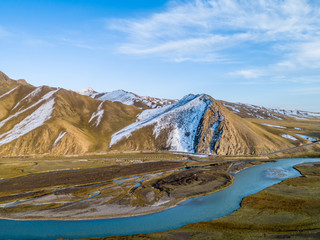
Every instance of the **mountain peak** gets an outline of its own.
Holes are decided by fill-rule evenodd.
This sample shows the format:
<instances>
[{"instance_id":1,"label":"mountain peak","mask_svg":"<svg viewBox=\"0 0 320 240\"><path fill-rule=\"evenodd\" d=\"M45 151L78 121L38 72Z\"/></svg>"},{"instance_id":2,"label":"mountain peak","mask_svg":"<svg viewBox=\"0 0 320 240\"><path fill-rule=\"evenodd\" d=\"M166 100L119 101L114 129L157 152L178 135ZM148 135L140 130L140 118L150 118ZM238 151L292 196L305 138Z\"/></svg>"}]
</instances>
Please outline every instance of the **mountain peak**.
<instances>
[{"instance_id":1,"label":"mountain peak","mask_svg":"<svg viewBox=\"0 0 320 240\"><path fill-rule=\"evenodd\" d=\"M1 71L0 72L0 81L11 81L11 80L6 74Z\"/></svg>"},{"instance_id":2,"label":"mountain peak","mask_svg":"<svg viewBox=\"0 0 320 240\"><path fill-rule=\"evenodd\" d=\"M14 80L9 77L4 73L1 70L0 73L0 82L1 84L0 95L21 85L27 85L32 86L26 82L27 81L21 79L19 80Z\"/></svg>"},{"instance_id":3,"label":"mountain peak","mask_svg":"<svg viewBox=\"0 0 320 240\"><path fill-rule=\"evenodd\" d=\"M23 85L29 85L25 79L20 79L16 81L18 82L16 83Z\"/></svg>"},{"instance_id":4,"label":"mountain peak","mask_svg":"<svg viewBox=\"0 0 320 240\"><path fill-rule=\"evenodd\" d=\"M89 87L89 88L77 90L74 92L78 92L76 93L87 96L90 96L94 98L95 95L99 93L97 92L93 89Z\"/></svg>"},{"instance_id":5,"label":"mountain peak","mask_svg":"<svg viewBox=\"0 0 320 240\"><path fill-rule=\"evenodd\" d=\"M98 93L93 90L94 91L88 91L88 89L83 90L76 91L79 93L83 95L91 96L93 98L103 101L120 102L126 105L133 105L144 109L149 108L156 108L169 105L177 101L176 100L164 99L163 99L146 96L143 97L131 92L121 89L116 90L109 92Z\"/></svg>"}]
</instances>

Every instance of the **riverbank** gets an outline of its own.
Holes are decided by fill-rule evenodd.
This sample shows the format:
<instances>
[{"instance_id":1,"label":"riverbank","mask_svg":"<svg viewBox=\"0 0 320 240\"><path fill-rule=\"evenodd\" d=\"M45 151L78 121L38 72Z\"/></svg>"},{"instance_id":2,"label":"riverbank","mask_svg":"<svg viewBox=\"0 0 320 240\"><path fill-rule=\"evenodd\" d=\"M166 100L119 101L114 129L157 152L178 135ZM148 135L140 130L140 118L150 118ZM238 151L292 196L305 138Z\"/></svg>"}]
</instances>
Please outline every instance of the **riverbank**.
<instances>
[{"instance_id":1,"label":"riverbank","mask_svg":"<svg viewBox=\"0 0 320 240\"><path fill-rule=\"evenodd\" d=\"M202 163L186 161L155 161L122 166L116 165L108 167L67 171L59 171L27 175L9 179L0 183L0 215L2 219L19 220L81 220L104 219L138 216L162 211L173 207L187 199L212 193L226 188L232 184L233 177L227 173L232 164L219 161L211 161Z\"/></svg>"},{"instance_id":2,"label":"riverbank","mask_svg":"<svg viewBox=\"0 0 320 240\"><path fill-rule=\"evenodd\" d=\"M1 183L0 202L0 215L1 219L20 220L82 220L105 219L139 216L158 212L175 207L180 203L188 199L213 193L224 189L232 185L234 175L245 169L268 162L274 162L274 160L261 159L249 160L223 160L215 161L203 159L199 160L189 157L182 161L153 161L128 165L114 165L106 167L68 171L62 171L34 174L13 178Z\"/></svg>"},{"instance_id":3,"label":"riverbank","mask_svg":"<svg viewBox=\"0 0 320 240\"><path fill-rule=\"evenodd\" d=\"M134 217L98 220L76 221L16 221L0 220L0 239L56 239L60 237L76 239L77 238L83 238L135 234L151 232L158 232L173 229L178 229L192 223L198 223L202 221L209 221L212 219L222 219L221 217L229 215L240 207L240 203L243 198L258 192L280 182L285 179L296 177L300 175L292 166L303 163L310 162L311 159L283 159L276 162L272 162L246 169L236 174L233 184L229 187L208 195L187 200L177 206L158 213ZM320 162L320 159L315 159L314 161ZM142 235L145 237L150 235Z\"/></svg>"},{"instance_id":4,"label":"riverbank","mask_svg":"<svg viewBox=\"0 0 320 240\"><path fill-rule=\"evenodd\" d=\"M206 222L201 222L187 225L179 229L163 232L117 237L91 238L91 240L149 240L204 239L269 239L280 239L284 238L297 239L320 239L320 164L309 164L296 165L295 168L301 172L304 176L285 180L262 191L244 198L241 203L241 208L231 214L221 218Z\"/></svg>"},{"instance_id":5,"label":"riverbank","mask_svg":"<svg viewBox=\"0 0 320 240\"><path fill-rule=\"evenodd\" d=\"M91 209L95 208L96 211L99 211L100 217L94 212L90 217L90 213L86 212L81 216L76 210L72 210L72 214L77 216L73 217L54 217L55 213L49 210L45 209L41 210L37 213L33 210L30 216L24 212L16 213L13 218L7 217L0 217L0 219L8 220L21 221L31 221L35 220L39 221L54 220L73 221L92 220L122 218L134 217L139 216L160 212L175 207L182 202L186 200L191 198L198 197L210 194L215 192L220 191L232 185L233 181L233 177L231 175L223 185L219 185L212 190L211 191L199 193L192 195L191 194L187 197L182 197L173 200L169 198L166 200L162 200L157 203L153 205L141 207L124 206L112 204L108 205L101 205L102 200L98 201L94 201L88 202L88 205L92 205ZM66 215L65 211L63 214Z\"/></svg>"}]
</instances>

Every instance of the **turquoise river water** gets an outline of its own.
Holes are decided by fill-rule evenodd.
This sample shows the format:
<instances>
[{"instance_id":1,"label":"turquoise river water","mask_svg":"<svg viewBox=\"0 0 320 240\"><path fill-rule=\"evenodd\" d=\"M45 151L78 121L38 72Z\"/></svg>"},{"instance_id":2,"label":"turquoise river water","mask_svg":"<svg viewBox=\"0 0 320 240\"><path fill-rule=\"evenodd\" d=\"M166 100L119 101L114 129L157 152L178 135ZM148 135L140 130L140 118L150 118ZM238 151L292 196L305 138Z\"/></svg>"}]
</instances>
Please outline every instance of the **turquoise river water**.
<instances>
[{"instance_id":1,"label":"turquoise river water","mask_svg":"<svg viewBox=\"0 0 320 240\"><path fill-rule=\"evenodd\" d=\"M189 199L174 207L164 211L157 213L134 217L98 220L60 221L52 220L30 221L0 220L0 239L44 239L67 238L84 238L104 236L115 236L163 231L178 228L184 225L197 222L212 220L229 214L239 208L243 197L256 193L285 179L300 176L300 173L293 168L293 166L301 163L312 162L320 162L320 159L281 159L276 162L268 163L256 166L243 170L235 175L234 183L229 187L221 191L204 196Z\"/></svg>"}]
</instances>

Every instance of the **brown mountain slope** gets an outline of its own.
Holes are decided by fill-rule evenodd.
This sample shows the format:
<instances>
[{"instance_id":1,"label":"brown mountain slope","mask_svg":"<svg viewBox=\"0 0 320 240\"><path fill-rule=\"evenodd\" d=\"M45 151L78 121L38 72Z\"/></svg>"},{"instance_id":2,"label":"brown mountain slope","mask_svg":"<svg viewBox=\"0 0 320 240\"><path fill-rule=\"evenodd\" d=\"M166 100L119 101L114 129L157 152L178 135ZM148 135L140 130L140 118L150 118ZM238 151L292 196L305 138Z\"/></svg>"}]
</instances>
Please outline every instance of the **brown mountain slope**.
<instances>
[{"instance_id":1,"label":"brown mountain slope","mask_svg":"<svg viewBox=\"0 0 320 240\"><path fill-rule=\"evenodd\" d=\"M122 92L113 93L107 97L120 97L126 100L128 104L124 104L118 101L98 99L71 91L44 86L35 87L26 83L13 80L1 73L1 83L7 83L0 88L3 93L0 97L0 155L60 154L77 154L93 152L103 152L111 150L167 150L200 153L227 155L241 155L266 153L297 146L302 140L288 135L286 131L280 128L275 130L269 127L241 117L233 113L225 107L223 102L218 101L207 95L187 95L181 100L159 108L144 110L131 104L132 100L127 94Z\"/></svg>"},{"instance_id":2,"label":"brown mountain slope","mask_svg":"<svg viewBox=\"0 0 320 240\"><path fill-rule=\"evenodd\" d=\"M24 86L20 86L13 92L0 99L1 118L0 119L0 155L18 155L41 154L47 153L54 154L70 154L103 151L107 151L111 135L114 131L118 130L135 121L135 116L142 111L138 108L117 103L97 101L95 99L62 89L56 89L44 86L36 88L28 85Z\"/></svg>"},{"instance_id":3,"label":"brown mountain slope","mask_svg":"<svg viewBox=\"0 0 320 240\"><path fill-rule=\"evenodd\" d=\"M21 85L29 85L26 81L22 79L18 80L14 80L8 77L7 75L0 71L0 96L5 93L12 89Z\"/></svg>"},{"instance_id":4,"label":"brown mountain slope","mask_svg":"<svg viewBox=\"0 0 320 240\"><path fill-rule=\"evenodd\" d=\"M149 110L149 114L144 114L145 112L139 116L139 121L114 134L111 141L111 145L112 149L121 150L155 150L159 149L163 150L184 151L200 153L208 153L225 155L236 155L265 153L295 146L289 140L279 136L268 132L259 126L249 122L232 113L220 102L207 95L189 95L175 104L158 110Z\"/></svg>"}]
</instances>

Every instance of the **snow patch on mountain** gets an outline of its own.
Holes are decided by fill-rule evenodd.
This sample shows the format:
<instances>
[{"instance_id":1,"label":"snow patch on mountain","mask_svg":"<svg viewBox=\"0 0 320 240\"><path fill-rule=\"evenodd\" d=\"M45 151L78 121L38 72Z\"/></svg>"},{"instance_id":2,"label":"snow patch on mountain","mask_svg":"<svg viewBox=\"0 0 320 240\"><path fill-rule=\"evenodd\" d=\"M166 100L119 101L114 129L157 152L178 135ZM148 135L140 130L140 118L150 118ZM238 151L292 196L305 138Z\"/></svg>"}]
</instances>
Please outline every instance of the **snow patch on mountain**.
<instances>
[{"instance_id":1,"label":"snow patch on mountain","mask_svg":"<svg viewBox=\"0 0 320 240\"><path fill-rule=\"evenodd\" d=\"M186 96L179 101L171 105L156 109L145 110L139 115L137 121L112 135L110 147L118 142L131 136L133 132L147 126L153 125L153 133L156 139L163 130L170 130L167 142L167 146L170 150L186 152L194 152L194 141L200 121L206 111L214 101L206 95L195 95L191 94Z\"/></svg>"},{"instance_id":2,"label":"snow patch on mountain","mask_svg":"<svg viewBox=\"0 0 320 240\"><path fill-rule=\"evenodd\" d=\"M320 113L318 112L311 112L299 110L294 110L275 108L267 108L260 106L251 105L251 104L234 103L222 101L223 105L229 109L231 111L236 114L245 115L256 118L263 119L276 119L283 120L287 117L290 117L298 119L303 119L320 118Z\"/></svg>"},{"instance_id":3,"label":"snow patch on mountain","mask_svg":"<svg viewBox=\"0 0 320 240\"><path fill-rule=\"evenodd\" d=\"M55 147L61 139L65 136L67 132L60 132L58 136L53 145L52 149L55 148Z\"/></svg>"},{"instance_id":4,"label":"snow patch on mountain","mask_svg":"<svg viewBox=\"0 0 320 240\"><path fill-rule=\"evenodd\" d=\"M16 109L23 101L27 99L29 103L32 99L32 98L39 94L42 91L43 87L44 86L41 86L37 88L27 95L22 99L14 106L12 110Z\"/></svg>"},{"instance_id":5,"label":"snow patch on mountain","mask_svg":"<svg viewBox=\"0 0 320 240\"><path fill-rule=\"evenodd\" d=\"M285 115L291 117L299 119L305 119L316 118L320 118L320 113L315 112L311 112L300 110L295 110L297 109L291 110L293 109L287 109L271 108L270 110L277 113Z\"/></svg>"},{"instance_id":6,"label":"snow patch on mountain","mask_svg":"<svg viewBox=\"0 0 320 240\"><path fill-rule=\"evenodd\" d=\"M18 88L19 87L16 87L14 88L9 91L5 93L0 96L0 99L9 94Z\"/></svg>"},{"instance_id":7,"label":"snow patch on mountain","mask_svg":"<svg viewBox=\"0 0 320 240\"><path fill-rule=\"evenodd\" d=\"M226 107L232 112L239 115L262 119L276 119L283 120L285 116L281 115L266 108L261 106L257 106L249 104L236 103L226 102L222 101L223 105Z\"/></svg>"},{"instance_id":8,"label":"snow patch on mountain","mask_svg":"<svg viewBox=\"0 0 320 240\"><path fill-rule=\"evenodd\" d=\"M223 103L223 105L233 112L235 113L239 113L241 111L239 109L234 106L228 105L230 104Z\"/></svg>"},{"instance_id":9,"label":"snow patch on mountain","mask_svg":"<svg viewBox=\"0 0 320 240\"><path fill-rule=\"evenodd\" d=\"M85 89L78 90L74 91L82 95L89 96L93 98L95 98L95 96L99 94L99 93L94 90L95 89L90 88L87 88Z\"/></svg>"},{"instance_id":10,"label":"snow patch on mountain","mask_svg":"<svg viewBox=\"0 0 320 240\"><path fill-rule=\"evenodd\" d=\"M136 95L132 93L124 91L125 90L116 90L116 91L105 93L97 98L99 100L105 101L120 102L127 105L133 105L135 102L139 97Z\"/></svg>"},{"instance_id":11,"label":"snow patch on mountain","mask_svg":"<svg viewBox=\"0 0 320 240\"><path fill-rule=\"evenodd\" d=\"M178 101L179 100L171 100L160 98L154 98L147 96L141 97L142 99L143 100L140 100L148 106L152 108L160 108L160 107L169 105Z\"/></svg>"},{"instance_id":12,"label":"snow patch on mountain","mask_svg":"<svg viewBox=\"0 0 320 240\"><path fill-rule=\"evenodd\" d=\"M51 117L52 112L54 107L54 103L55 103L54 99L50 99L43 104L36 110L31 114L24 119L13 127L12 129L0 135L0 146L4 144L8 143L16 139L43 125L45 121L49 120Z\"/></svg>"},{"instance_id":13,"label":"snow patch on mountain","mask_svg":"<svg viewBox=\"0 0 320 240\"><path fill-rule=\"evenodd\" d=\"M55 93L60 89L56 89L56 90L51 91L44 95L40 100L28 107L20 111L19 111L5 119L0 122L0 128L1 128L10 120L31 109L35 107L41 103L45 101L46 101L52 97L54 93Z\"/></svg>"},{"instance_id":14,"label":"snow patch on mountain","mask_svg":"<svg viewBox=\"0 0 320 240\"><path fill-rule=\"evenodd\" d=\"M261 124L266 126L278 128L284 129L287 127L277 125L267 124Z\"/></svg>"},{"instance_id":15,"label":"snow patch on mountain","mask_svg":"<svg viewBox=\"0 0 320 240\"><path fill-rule=\"evenodd\" d=\"M97 111L93 113L89 121L90 124L92 120L96 118L96 120L94 124L93 124L96 128L99 125L102 119L104 112L104 110L102 109L103 101L98 107Z\"/></svg>"},{"instance_id":16,"label":"snow patch on mountain","mask_svg":"<svg viewBox=\"0 0 320 240\"><path fill-rule=\"evenodd\" d=\"M298 136L310 141L316 141L316 139L305 135L299 134L295 134Z\"/></svg>"},{"instance_id":17,"label":"snow patch on mountain","mask_svg":"<svg viewBox=\"0 0 320 240\"><path fill-rule=\"evenodd\" d=\"M155 98L147 96L142 97L134 93L125 91L120 89L121 90L116 90L111 92L99 93L95 91L91 88L87 88L89 89L77 90L76 92L83 95L89 96L98 100L105 101L120 102L127 105L133 105L137 104L142 103L146 105L151 108L158 108L160 107L169 105L177 101L178 100L171 100L159 98Z\"/></svg>"},{"instance_id":18,"label":"snow patch on mountain","mask_svg":"<svg viewBox=\"0 0 320 240\"><path fill-rule=\"evenodd\" d=\"M297 141L298 139L288 134L281 134L282 137L292 140Z\"/></svg>"}]
</instances>

